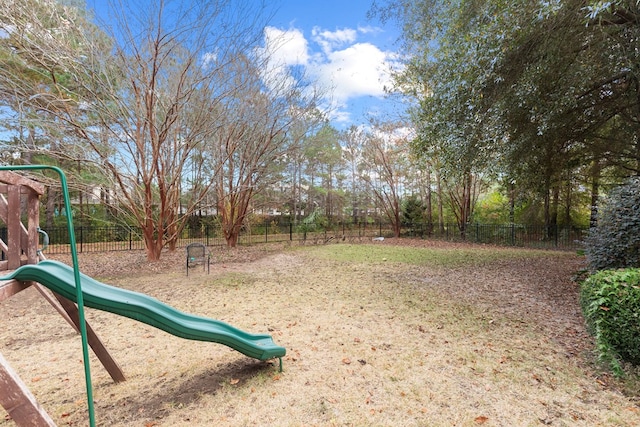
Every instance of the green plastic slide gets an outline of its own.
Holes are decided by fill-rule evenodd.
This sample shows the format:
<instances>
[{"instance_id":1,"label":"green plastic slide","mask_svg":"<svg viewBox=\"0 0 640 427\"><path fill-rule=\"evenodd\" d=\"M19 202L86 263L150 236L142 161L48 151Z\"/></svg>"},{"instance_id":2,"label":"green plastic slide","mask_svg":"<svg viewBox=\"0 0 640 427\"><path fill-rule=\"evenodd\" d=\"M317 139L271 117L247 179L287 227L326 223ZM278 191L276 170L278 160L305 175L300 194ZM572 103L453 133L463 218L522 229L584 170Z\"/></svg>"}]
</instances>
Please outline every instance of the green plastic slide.
<instances>
[{"instance_id":1,"label":"green plastic slide","mask_svg":"<svg viewBox=\"0 0 640 427\"><path fill-rule=\"evenodd\" d=\"M266 334L251 334L220 321L185 313L147 295L104 284L81 273L81 289L85 306L109 312L142 322L182 338L223 344L247 356L261 360L284 357L286 349L275 344L271 336ZM45 260L37 264L22 266L2 279L15 279L21 281L36 281L58 294L76 303L76 292L73 268L54 260Z\"/></svg>"}]
</instances>

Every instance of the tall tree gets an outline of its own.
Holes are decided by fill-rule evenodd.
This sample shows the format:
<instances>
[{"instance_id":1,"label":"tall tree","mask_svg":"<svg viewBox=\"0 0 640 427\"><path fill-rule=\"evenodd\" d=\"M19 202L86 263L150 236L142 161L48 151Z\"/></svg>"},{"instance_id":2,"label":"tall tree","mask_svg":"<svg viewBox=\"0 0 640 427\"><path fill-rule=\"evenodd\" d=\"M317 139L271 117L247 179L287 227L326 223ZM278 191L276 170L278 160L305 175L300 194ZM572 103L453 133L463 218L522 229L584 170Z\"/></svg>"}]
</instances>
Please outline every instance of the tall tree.
<instances>
[{"instance_id":1,"label":"tall tree","mask_svg":"<svg viewBox=\"0 0 640 427\"><path fill-rule=\"evenodd\" d=\"M75 151L63 154L102 165L114 188L113 197L142 229L148 260L158 259L164 246L176 240L190 212L198 208L211 185L214 174L200 174L198 182L192 182L191 199L182 206L184 215L179 215L181 186L185 183L185 171L202 170L202 157L192 155L199 153L201 145L217 131L220 109L215 106L230 95L230 91L245 84L237 68L233 68L235 75L228 71L238 58L254 47L260 39L264 15L249 2L230 2L219 0L196 2L166 0L146 4L114 2L107 5L111 22L102 26L108 40L75 9L51 0L17 0L0 4L0 29L4 35L3 44L10 46L12 60L20 65L22 74L14 74L11 68L0 66L0 91L34 95L18 97L26 104L51 116L46 128L66 131L82 141ZM46 83L38 85L19 76L28 72L36 75ZM232 79L238 86L228 84Z\"/></svg>"},{"instance_id":2,"label":"tall tree","mask_svg":"<svg viewBox=\"0 0 640 427\"><path fill-rule=\"evenodd\" d=\"M339 134L337 130L326 122L315 134L311 136L307 142L307 147L306 152L309 157L309 169L319 180L318 185L315 185L316 194L319 196L318 201L319 205L324 211L325 216L331 223L337 214L341 212L338 201L337 181L337 177L343 168L343 162L342 149L339 143Z\"/></svg>"},{"instance_id":3,"label":"tall tree","mask_svg":"<svg viewBox=\"0 0 640 427\"><path fill-rule=\"evenodd\" d=\"M403 194L404 176L407 166L407 156L409 141L412 136L406 124L393 122L383 123L374 123L373 129L369 135L363 148L363 167L361 177L375 198L377 207L390 223L395 237L399 237L401 229L401 201Z\"/></svg>"},{"instance_id":4,"label":"tall tree","mask_svg":"<svg viewBox=\"0 0 640 427\"><path fill-rule=\"evenodd\" d=\"M360 127L353 125L341 132L340 137L344 158L348 172L349 186L348 192L351 204L350 208L353 222L355 224L364 219L367 210L365 204L363 194L362 181L360 177L360 171L363 153L367 136L364 130Z\"/></svg>"},{"instance_id":5,"label":"tall tree","mask_svg":"<svg viewBox=\"0 0 640 427\"><path fill-rule=\"evenodd\" d=\"M456 159L474 159L471 167L484 172L486 166L499 167L499 173L533 189L544 201L546 223L553 223L558 189L563 187L572 168L596 162L600 167L591 170L602 172L602 167L624 169L637 173L640 99L637 39L640 34L639 3L635 0L621 0L609 2L574 0L555 2L538 1L462 0L451 2L436 0L393 0L375 3L372 12L383 19L398 19L403 28L403 38L409 60L397 80L400 88L421 101L414 115L422 136L418 149L435 146L449 170ZM487 163L488 154L495 158Z\"/></svg>"},{"instance_id":6,"label":"tall tree","mask_svg":"<svg viewBox=\"0 0 640 427\"><path fill-rule=\"evenodd\" d=\"M215 173L215 190L217 201L217 210L222 226L222 230L228 246L235 247L256 195L281 181L281 173L290 153L297 153L299 138L287 138L290 127L299 132L293 125L303 123L313 127L313 121L306 121L302 119L313 117L313 110L316 100L314 95L304 96L302 88L283 75L278 76L272 75L265 80L263 72L268 68L268 59L258 56L237 56L229 81L230 95L216 104L219 114L217 129L206 142L210 150L211 168ZM240 77L244 80L239 86L234 80Z\"/></svg>"}]
</instances>

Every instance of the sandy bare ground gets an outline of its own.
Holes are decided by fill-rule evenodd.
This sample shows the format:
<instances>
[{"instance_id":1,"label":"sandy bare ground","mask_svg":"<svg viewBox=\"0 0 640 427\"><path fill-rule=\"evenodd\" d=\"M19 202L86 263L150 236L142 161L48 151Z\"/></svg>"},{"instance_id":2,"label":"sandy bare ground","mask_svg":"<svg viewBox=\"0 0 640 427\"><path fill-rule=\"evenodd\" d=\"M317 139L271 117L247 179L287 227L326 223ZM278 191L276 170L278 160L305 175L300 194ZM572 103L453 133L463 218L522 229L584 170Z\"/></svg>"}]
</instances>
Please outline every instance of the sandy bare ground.
<instances>
[{"instance_id":1,"label":"sandy bare ground","mask_svg":"<svg viewBox=\"0 0 640 427\"><path fill-rule=\"evenodd\" d=\"M570 280L582 261L571 253L523 252L513 257L508 250L418 241L385 241L383 245L330 245L299 247L266 246L231 250L216 249L210 276L197 269L185 278L183 253L168 254L158 263L147 263L142 253L89 254L81 256L81 271L110 284L148 294L185 311L219 319L251 332L268 332L288 351L281 374L274 362L258 362L220 345L183 340L143 324L108 313L87 309L87 318L127 375L128 381L115 385L95 357L91 363L97 424L103 426L475 426L640 426L640 409L636 398L619 393L616 382L593 367L592 341L585 332L577 298L577 285ZM0 350L59 425L88 425L80 339L34 290L27 290L0 305ZM400 262L389 257L394 244L414 246L413 251L426 254L419 262ZM434 249L463 254L460 262L448 265L430 261ZM0 408L0 427L15 425ZM364 251L365 257L349 260L349 250Z\"/></svg>"}]
</instances>

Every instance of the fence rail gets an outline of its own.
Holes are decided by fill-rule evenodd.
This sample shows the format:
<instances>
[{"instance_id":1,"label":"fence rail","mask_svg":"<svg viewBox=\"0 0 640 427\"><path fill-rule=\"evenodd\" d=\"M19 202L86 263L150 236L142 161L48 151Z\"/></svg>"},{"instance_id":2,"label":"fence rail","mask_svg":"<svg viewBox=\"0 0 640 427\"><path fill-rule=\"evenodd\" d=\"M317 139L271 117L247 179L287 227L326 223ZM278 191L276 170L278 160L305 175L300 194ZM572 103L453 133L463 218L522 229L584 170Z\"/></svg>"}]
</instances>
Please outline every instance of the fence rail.
<instances>
[{"instance_id":1,"label":"fence rail","mask_svg":"<svg viewBox=\"0 0 640 427\"><path fill-rule=\"evenodd\" d=\"M455 223L442 226L423 224L406 224L401 229L401 237L410 237L451 241L480 243L520 247L575 250L581 248L587 229L572 227L552 227L512 224L501 225L487 224L469 224L463 234ZM273 221L267 221L263 224L245 229L240 235L239 244L244 245L290 241L302 244L313 244L335 242L360 242L370 240L375 237L392 237L394 234L391 225L383 223L339 223L329 226L317 224L278 224ZM107 227L83 227L75 227L77 252L94 252L140 250L145 248L140 228L119 226ZM201 242L208 246L224 246L226 242L219 228L208 226L194 228L186 228L177 240L177 247L185 247L192 242ZM50 244L46 252L54 254L70 253L68 229L64 226L46 230L49 236ZM0 239L6 241L6 228L0 227ZM4 259L5 254L1 253L0 258Z\"/></svg>"}]
</instances>

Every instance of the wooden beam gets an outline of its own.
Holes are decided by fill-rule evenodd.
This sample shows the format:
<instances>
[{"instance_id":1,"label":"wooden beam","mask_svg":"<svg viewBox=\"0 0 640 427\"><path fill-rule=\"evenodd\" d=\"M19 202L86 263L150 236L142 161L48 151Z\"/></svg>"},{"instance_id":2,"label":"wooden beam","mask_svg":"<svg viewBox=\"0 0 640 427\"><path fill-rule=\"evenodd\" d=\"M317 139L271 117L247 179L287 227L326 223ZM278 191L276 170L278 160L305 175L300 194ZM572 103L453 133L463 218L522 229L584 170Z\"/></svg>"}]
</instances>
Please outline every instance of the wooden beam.
<instances>
[{"instance_id":1,"label":"wooden beam","mask_svg":"<svg viewBox=\"0 0 640 427\"><path fill-rule=\"evenodd\" d=\"M126 378L122 370L117 363L111 356L106 348L90 325L85 321L88 343L99 360L116 383L126 381ZM65 298L54 292L53 294L72 320L75 325L76 330L80 330L79 316L78 309L75 303Z\"/></svg>"},{"instance_id":2,"label":"wooden beam","mask_svg":"<svg viewBox=\"0 0 640 427\"><path fill-rule=\"evenodd\" d=\"M30 194L27 199L27 213L28 217L27 228L27 244L26 249L28 263L32 264L36 264L38 260L37 250L39 245L39 198L34 194Z\"/></svg>"},{"instance_id":3,"label":"wooden beam","mask_svg":"<svg viewBox=\"0 0 640 427\"><path fill-rule=\"evenodd\" d=\"M6 223L7 222L8 204L8 203L4 195L0 192L0 220L1 220ZM6 190L5 193L7 192Z\"/></svg>"},{"instance_id":4,"label":"wooden beam","mask_svg":"<svg viewBox=\"0 0 640 427\"><path fill-rule=\"evenodd\" d=\"M20 186L24 186L29 188L39 195L44 195L44 185L13 172L9 171L0 171L0 181L11 185Z\"/></svg>"},{"instance_id":5,"label":"wooden beam","mask_svg":"<svg viewBox=\"0 0 640 427\"><path fill-rule=\"evenodd\" d=\"M20 292L28 288L31 284L31 282L22 282L14 280L8 281L0 281L0 301L3 301Z\"/></svg>"},{"instance_id":6,"label":"wooden beam","mask_svg":"<svg viewBox=\"0 0 640 427\"><path fill-rule=\"evenodd\" d=\"M8 190L8 206L11 207L8 211L7 216L7 237L8 251L7 258L9 262L8 268L11 270L17 269L21 265L22 233L22 225L20 217L20 207L21 203L19 187L15 186L10 186Z\"/></svg>"},{"instance_id":7,"label":"wooden beam","mask_svg":"<svg viewBox=\"0 0 640 427\"><path fill-rule=\"evenodd\" d=\"M37 402L34 396L0 353L0 403L18 426L43 427L55 427L56 425L49 415Z\"/></svg>"}]
</instances>

